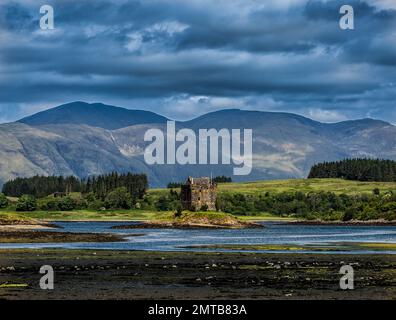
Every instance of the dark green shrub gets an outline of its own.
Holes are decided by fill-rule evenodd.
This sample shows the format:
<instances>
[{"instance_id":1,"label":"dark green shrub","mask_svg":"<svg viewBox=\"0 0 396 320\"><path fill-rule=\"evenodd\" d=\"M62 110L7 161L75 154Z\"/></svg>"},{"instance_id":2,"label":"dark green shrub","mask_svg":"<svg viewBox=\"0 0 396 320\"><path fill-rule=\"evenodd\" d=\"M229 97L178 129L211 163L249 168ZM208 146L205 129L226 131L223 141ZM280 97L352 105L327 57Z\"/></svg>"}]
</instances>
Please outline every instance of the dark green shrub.
<instances>
[{"instance_id":1,"label":"dark green shrub","mask_svg":"<svg viewBox=\"0 0 396 320\"><path fill-rule=\"evenodd\" d=\"M132 204L132 198L130 194L125 187L121 187L116 189L108 194L105 201L106 205L107 208L116 209L130 209Z\"/></svg>"},{"instance_id":2,"label":"dark green shrub","mask_svg":"<svg viewBox=\"0 0 396 320\"><path fill-rule=\"evenodd\" d=\"M349 221L353 219L357 214L356 213L356 209L354 208L348 208L344 213L343 217L343 221Z\"/></svg>"},{"instance_id":3,"label":"dark green shrub","mask_svg":"<svg viewBox=\"0 0 396 320\"><path fill-rule=\"evenodd\" d=\"M33 196L29 195L22 195L19 199L16 206L16 211L35 211L37 207L36 199Z\"/></svg>"},{"instance_id":4,"label":"dark green shrub","mask_svg":"<svg viewBox=\"0 0 396 320\"><path fill-rule=\"evenodd\" d=\"M9 204L9 202L6 196L2 193L0 193L0 208L6 208Z\"/></svg>"},{"instance_id":5,"label":"dark green shrub","mask_svg":"<svg viewBox=\"0 0 396 320\"><path fill-rule=\"evenodd\" d=\"M58 207L60 211L70 211L75 209L76 207L76 201L70 197L68 195L67 197L61 198L62 199L58 201Z\"/></svg>"},{"instance_id":6,"label":"dark green shrub","mask_svg":"<svg viewBox=\"0 0 396 320\"><path fill-rule=\"evenodd\" d=\"M179 218L183 215L182 214L183 209L182 211L182 206L179 204L176 209L176 211L174 215L175 218Z\"/></svg>"}]
</instances>

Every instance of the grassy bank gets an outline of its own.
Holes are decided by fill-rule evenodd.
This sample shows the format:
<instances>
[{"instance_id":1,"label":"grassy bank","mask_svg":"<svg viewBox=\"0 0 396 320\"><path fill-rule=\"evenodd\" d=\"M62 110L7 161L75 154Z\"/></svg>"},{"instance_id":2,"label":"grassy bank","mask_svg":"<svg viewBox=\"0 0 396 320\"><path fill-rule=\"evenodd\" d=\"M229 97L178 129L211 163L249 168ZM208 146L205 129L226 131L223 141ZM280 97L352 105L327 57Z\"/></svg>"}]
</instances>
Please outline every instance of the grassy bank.
<instances>
[{"instance_id":1,"label":"grassy bank","mask_svg":"<svg viewBox=\"0 0 396 320\"><path fill-rule=\"evenodd\" d=\"M34 222L34 220L24 215L18 213L10 212L1 212L0 210L0 225L5 225L24 224L30 224Z\"/></svg>"},{"instance_id":2,"label":"grassy bank","mask_svg":"<svg viewBox=\"0 0 396 320\"><path fill-rule=\"evenodd\" d=\"M135 220L139 221L154 220L160 220L169 219L173 213L171 212L163 212L140 210L132 209L134 210L105 210L101 211L91 210L57 211L44 211L22 212L23 216L28 218L52 221L124 221Z\"/></svg>"},{"instance_id":3,"label":"grassy bank","mask_svg":"<svg viewBox=\"0 0 396 320\"><path fill-rule=\"evenodd\" d=\"M152 220L167 221L173 219L174 213L173 211L161 212L156 211L140 210L135 209L131 210L106 210L102 211L88 210L60 211L44 211L22 212L18 214L12 213L0 212L0 221L3 214L5 215L22 217L19 221L31 221L35 219L49 221L132 221L154 221ZM258 215L236 215L237 219L248 221L273 221L273 220L286 222L295 220L294 218L277 216L266 213L263 213Z\"/></svg>"}]
</instances>

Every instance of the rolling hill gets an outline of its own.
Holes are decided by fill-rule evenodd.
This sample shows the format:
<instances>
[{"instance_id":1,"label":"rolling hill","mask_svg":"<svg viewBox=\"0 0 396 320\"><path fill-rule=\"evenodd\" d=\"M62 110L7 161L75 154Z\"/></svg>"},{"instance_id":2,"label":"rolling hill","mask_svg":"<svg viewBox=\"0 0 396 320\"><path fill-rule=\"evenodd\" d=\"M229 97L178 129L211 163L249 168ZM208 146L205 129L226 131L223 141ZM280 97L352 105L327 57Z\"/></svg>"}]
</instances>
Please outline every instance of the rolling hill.
<instances>
[{"instance_id":1,"label":"rolling hill","mask_svg":"<svg viewBox=\"0 0 396 320\"><path fill-rule=\"evenodd\" d=\"M71 102L49 110L44 111L22 119L17 122L35 126L52 124L50 125L67 124L80 124L112 130L134 125L148 123L165 123L167 119L164 117L152 112L140 110L130 110L118 107L111 106L100 103Z\"/></svg>"},{"instance_id":2,"label":"rolling hill","mask_svg":"<svg viewBox=\"0 0 396 320\"><path fill-rule=\"evenodd\" d=\"M182 181L189 175L196 176L221 175L232 176L233 165L146 165L143 156L147 143L142 139L146 130L152 128L165 128L166 118L148 111L129 110L100 104L89 104L77 102L60 106L37 114L14 123L0 124L0 184L11 178L38 174L49 175L75 175L81 177L113 171L130 171L147 173L151 186L163 186L172 181ZM246 128L253 130L253 170L249 176L233 176L233 181L250 181L266 179L281 179L306 177L312 164L324 161L330 161L353 157L374 157L390 159L396 159L396 127L386 122L370 119L355 120L331 124L320 123L298 115L287 113L264 112L229 109L206 114L189 121L176 123L178 128L205 129L213 128L218 129L225 128L229 129Z\"/></svg>"}]
</instances>

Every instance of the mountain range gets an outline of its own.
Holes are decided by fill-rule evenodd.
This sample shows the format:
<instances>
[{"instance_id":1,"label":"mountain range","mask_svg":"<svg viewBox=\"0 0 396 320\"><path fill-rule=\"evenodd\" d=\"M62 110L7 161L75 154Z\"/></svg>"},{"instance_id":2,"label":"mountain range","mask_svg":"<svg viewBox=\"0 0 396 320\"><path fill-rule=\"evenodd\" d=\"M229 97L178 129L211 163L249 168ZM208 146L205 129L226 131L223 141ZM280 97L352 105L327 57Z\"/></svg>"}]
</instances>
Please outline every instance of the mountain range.
<instances>
[{"instance_id":1,"label":"mountain range","mask_svg":"<svg viewBox=\"0 0 396 320\"><path fill-rule=\"evenodd\" d=\"M182 181L188 176L226 175L232 177L234 181L252 181L262 179L297 178L306 177L311 166L317 162L330 161L354 157L386 158L396 160L396 127L387 122L371 119L364 119L334 123L321 123L296 114L229 109L209 113L189 121L177 122L177 128L189 128L195 131L199 129L241 129L248 128L253 130L253 170L248 176L232 176L233 165L149 165L145 163L143 155L147 143L143 139L145 131L151 128L165 129L167 118L152 112L139 110L132 110L96 103L72 102L31 116L15 122L0 125L0 185L9 179L37 175L74 175L82 177L115 171L123 172L128 171L143 173L148 175L151 186L163 186L170 182Z\"/></svg>"}]
</instances>

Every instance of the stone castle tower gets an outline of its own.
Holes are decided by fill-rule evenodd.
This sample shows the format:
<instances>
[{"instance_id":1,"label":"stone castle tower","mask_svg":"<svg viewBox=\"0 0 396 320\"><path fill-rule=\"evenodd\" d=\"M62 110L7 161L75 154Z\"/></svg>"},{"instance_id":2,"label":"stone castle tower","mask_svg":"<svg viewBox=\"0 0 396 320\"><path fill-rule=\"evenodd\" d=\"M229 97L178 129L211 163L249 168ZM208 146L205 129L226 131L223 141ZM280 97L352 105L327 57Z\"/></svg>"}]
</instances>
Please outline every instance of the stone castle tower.
<instances>
[{"instance_id":1,"label":"stone castle tower","mask_svg":"<svg viewBox=\"0 0 396 320\"><path fill-rule=\"evenodd\" d=\"M199 211L205 204L208 210L216 210L217 184L212 181L209 177L198 178L188 177L186 182L181 188L181 200L182 206L184 210Z\"/></svg>"}]
</instances>

